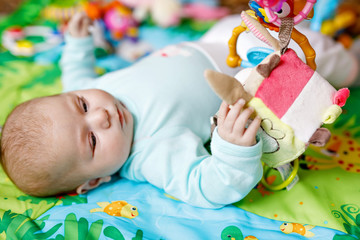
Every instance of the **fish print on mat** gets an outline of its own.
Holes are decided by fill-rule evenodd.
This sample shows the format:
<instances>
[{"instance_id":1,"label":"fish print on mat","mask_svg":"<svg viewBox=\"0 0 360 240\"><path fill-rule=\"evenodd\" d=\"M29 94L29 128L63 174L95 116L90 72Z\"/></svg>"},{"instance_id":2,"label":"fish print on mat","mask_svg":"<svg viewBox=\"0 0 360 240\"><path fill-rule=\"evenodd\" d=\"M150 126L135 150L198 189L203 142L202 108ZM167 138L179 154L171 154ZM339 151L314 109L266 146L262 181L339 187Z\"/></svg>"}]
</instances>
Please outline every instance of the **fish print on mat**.
<instances>
[{"instance_id":1,"label":"fish print on mat","mask_svg":"<svg viewBox=\"0 0 360 240\"><path fill-rule=\"evenodd\" d=\"M98 212L104 212L112 216L129 218L130 219L134 218L138 216L138 211L136 207L130 204L125 201L114 201L110 203L108 202L100 202L96 203L102 208L95 208L90 210L91 213Z\"/></svg>"}]
</instances>

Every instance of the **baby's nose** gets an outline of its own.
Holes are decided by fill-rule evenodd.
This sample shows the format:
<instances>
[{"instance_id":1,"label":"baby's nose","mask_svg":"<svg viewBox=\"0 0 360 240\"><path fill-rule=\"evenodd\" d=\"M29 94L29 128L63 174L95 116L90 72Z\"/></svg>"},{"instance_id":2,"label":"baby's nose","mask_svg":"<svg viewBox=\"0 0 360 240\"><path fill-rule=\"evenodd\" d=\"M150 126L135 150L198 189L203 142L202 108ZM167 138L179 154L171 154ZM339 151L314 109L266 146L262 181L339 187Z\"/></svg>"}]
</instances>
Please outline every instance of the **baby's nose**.
<instances>
[{"instance_id":1,"label":"baby's nose","mask_svg":"<svg viewBox=\"0 0 360 240\"><path fill-rule=\"evenodd\" d=\"M108 111L107 110L103 108L99 108L93 113L93 117L92 119L96 127L105 128L109 128L111 125L110 119L110 115Z\"/></svg>"}]
</instances>

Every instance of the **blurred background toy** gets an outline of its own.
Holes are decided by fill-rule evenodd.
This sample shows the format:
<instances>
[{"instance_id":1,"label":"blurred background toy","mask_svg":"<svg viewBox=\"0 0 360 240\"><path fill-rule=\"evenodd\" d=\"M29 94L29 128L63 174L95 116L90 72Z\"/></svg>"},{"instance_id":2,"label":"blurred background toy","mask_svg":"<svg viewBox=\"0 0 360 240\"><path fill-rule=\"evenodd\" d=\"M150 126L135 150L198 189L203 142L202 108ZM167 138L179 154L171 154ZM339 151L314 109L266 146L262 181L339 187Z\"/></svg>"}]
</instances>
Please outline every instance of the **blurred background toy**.
<instances>
[{"instance_id":1,"label":"blurred background toy","mask_svg":"<svg viewBox=\"0 0 360 240\"><path fill-rule=\"evenodd\" d=\"M134 56L142 55L137 52L133 54L129 53L135 50L138 44L138 28L139 22L134 18L132 9L125 5L119 1L107 1L97 0L95 1L88 1L83 4L85 12L93 21L92 34L94 37L95 46L97 46L97 52L99 53L104 52L103 56L107 53L116 53L121 57L128 61L134 61L135 57L130 60L129 55ZM123 45L127 45L129 49L120 51L121 50L116 49ZM122 46L121 49L125 49Z\"/></svg>"},{"instance_id":2,"label":"blurred background toy","mask_svg":"<svg viewBox=\"0 0 360 240\"><path fill-rule=\"evenodd\" d=\"M317 2L314 7L314 15L312 19L311 18L310 28L314 31L320 31L322 23L326 20L333 18L336 12L336 10L339 4L342 0L317 0Z\"/></svg>"},{"instance_id":3,"label":"blurred background toy","mask_svg":"<svg viewBox=\"0 0 360 240\"><path fill-rule=\"evenodd\" d=\"M182 15L184 17L198 20L203 21L207 21L216 20L221 18L229 14L230 12L229 8L224 7L210 6L206 4L200 3L193 3L191 4L186 4L183 6Z\"/></svg>"},{"instance_id":4,"label":"blurred background toy","mask_svg":"<svg viewBox=\"0 0 360 240\"><path fill-rule=\"evenodd\" d=\"M132 10L123 4L119 1L113 1L109 2L101 1L91 1L84 4L84 8L89 17L93 20L98 20L102 19L106 27L110 32L113 39L119 40L125 37L131 38L135 40L138 36L138 23L135 19L132 14Z\"/></svg>"},{"instance_id":5,"label":"blurred background toy","mask_svg":"<svg viewBox=\"0 0 360 240\"><path fill-rule=\"evenodd\" d=\"M317 31L329 36L343 44L345 48L350 48L353 43L353 40L359 36L360 32L360 1L356 0L319 0L315 7L314 17L311 21L310 28L315 31Z\"/></svg>"},{"instance_id":6,"label":"blurred background toy","mask_svg":"<svg viewBox=\"0 0 360 240\"><path fill-rule=\"evenodd\" d=\"M59 25L59 29L65 29L67 23L71 18L73 16L77 13L83 11L84 11L83 4L83 3L89 1L87 0L47 0L48 4L42 9L41 14L41 18Z\"/></svg>"},{"instance_id":7,"label":"blurred background toy","mask_svg":"<svg viewBox=\"0 0 360 240\"><path fill-rule=\"evenodd\" d=\"M134 9L134 13L133 15L136 20L140 22L145 20L149 15L153 22L157 25L163 27L167 27L176 25L180 24L182 7L181 3L177 0L121 0L125 5Z\"/></svg>"},{"instance_id":8,"label":"blurred background toy","mask_svg":"<svg viewBox=\"0 0 360 240\"><path fill-rule=\"evenodd\" d=\"M22 28L18 26L14 26L5 30L2 36L2 45L11 52L14 56L32 56L36 53L48 50L62 43L63 42L61 34L55 30L49 27L43 26L30 26Z\"/></svg>"},{"instance_id":9,"label":"blurred background toy","mask_svg":"<svg viewBox=\"0 0 360 240\"><path fill-rule=\"evenodd\" d=\"M42 12L44 18L49 20L54 21L61 23L65 23L66 22L76 13L80 11L82 11L82 6L79 4L75 2L79 2L75 0L73 1L68 1L70 0L62 2L60 1L56 1L50 5L44 8Z\"/></svg>"},{"instance_id":10,"label":"blurred background toy","mask_svg":"<svg viewBox=\"0 0 360 240\"><path fill-rule=\"evenodd\" d=\"M358 36L360 32L360 1L343 1L338 5L333 17L333 18L325 20L322 23L320 31L324 34L332 37L342 43L346 48L350 48L352 44L354 38Z\"/></svg>"}]
</instances>

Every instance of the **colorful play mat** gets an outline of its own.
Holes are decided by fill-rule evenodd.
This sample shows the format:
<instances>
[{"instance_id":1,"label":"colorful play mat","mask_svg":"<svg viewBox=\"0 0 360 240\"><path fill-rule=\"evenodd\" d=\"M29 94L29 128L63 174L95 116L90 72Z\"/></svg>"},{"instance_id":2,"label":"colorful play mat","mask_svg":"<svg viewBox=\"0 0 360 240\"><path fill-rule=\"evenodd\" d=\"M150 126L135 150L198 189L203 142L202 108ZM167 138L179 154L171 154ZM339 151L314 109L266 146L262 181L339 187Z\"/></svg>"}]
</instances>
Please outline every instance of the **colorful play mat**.
<instances>
[{"instance_id":1,"label":"colorful play mat","mask_svg":"<svg viewBox=\"0 0 360 240\"><path fill-rule=\"evenodd\" d=\"M310 146L300 160L299 181L292 189L274 192L267 189L260 183L253 189L247 197L235 204L216 210L196 208L175 199L158 189L147 183L138 183L118 178L84 195L67 195L49 198L37 198L26 195L17 189L0 168L0 239L72 239L112 239L116 240L167 239L224 239L241 240L245 239L274 240L284 239L353 240L360 239L360 111L360 89L353 88L343 113L336 122L328 127L332 133L330 141L322 148ZM62 43L50 50L28 56L15 56L3 47L0 54L0 125L4 123L7 115L17 104L32 98L61 92L60 71L58 62L62 49ZM172 43L199 38L210 24L206 26L195 22L184 21L181 25L165 29L151 24L144 24L139 28L140 37L156 48ZM42 9L52 4L50 0L26 1L17 12L0 20L1 33L11 25L24 26L35 24L53 28L54 24L38 17ZM97 63L100 73L125 67L133 63L116 56L100 54ZM279 176L275 171L267 176L267 182L279 182ZM161 42L154 40L161 38Z\"/></svg>"}]
</instances>

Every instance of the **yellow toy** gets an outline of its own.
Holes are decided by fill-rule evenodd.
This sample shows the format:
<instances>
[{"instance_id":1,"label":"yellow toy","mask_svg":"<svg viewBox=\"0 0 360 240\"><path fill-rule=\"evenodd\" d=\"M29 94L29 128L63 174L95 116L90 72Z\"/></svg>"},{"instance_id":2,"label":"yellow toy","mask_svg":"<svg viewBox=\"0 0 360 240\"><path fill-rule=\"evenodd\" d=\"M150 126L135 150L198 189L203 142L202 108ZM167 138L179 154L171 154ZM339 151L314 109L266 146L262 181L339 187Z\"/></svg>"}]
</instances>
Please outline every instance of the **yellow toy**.
<instances>
[{"instance_id":1,"label":"yellow toy","mask_svg":"<svg viewBox=\"0 0 360 240\"><path fill-rule=\"evenodd\" d=\"M336 13L332 18L325 20L321 22L321 27L319 30L324 34L332 37L345 46L343 47L350 49L355 39L359 36L360 30L360 5L359 1L354 1L348 0L350 1L342 1L337 8Z\"/></svg>"},{"instance_id":2,"label":"yellow toy","mask_svg":"<svg viewBox=\"0 0 360 240\"><path fill-rule=\"evenodd\" d=\"M56 4L52 4L43 9L42 14L44 18L52 21L64 23L70 20L70 18L76 14L77 12L81 12L83 10L81 5L77 4L75 4L72 6L65 7L61 6L57 6Z\"/></svg>"},{"instance_id":3,"label":"yellow toy","mask_svg":"<svg viewBox=\"0 0 360 240\"><path fill-rule=\"evenodd\" d=\"M351 26L357 21L357 17L354 11L348 10L349 11L344 11L335 16L335 18L331 20L328 20L324 21L322 26L321 27L321 32L326 35L333 36L340 30Z\"/></svg>"},{"instance_id":4,"label":"yellow toy","mask_svg":"<svg viewBox=\"0 0 360 240\"><path fill-rule=\"evenodd\" d=\"M286 31L291 31L291 38L300 46L304 53L306 58L306 63L314 70L316 70L315 58L316 54L309 42L306 36L301 33L293 27L304 19L310 19L313 15L313 10L312 8L316 0L288 0L282 3L282 8L275 12L269 8L265 7L263 8L255 1L250 1L249 5L252 10L248 10L247 13L256 20L263 26L269 29L277 32ZM238 54L236 45L239 35L245 31L254 31L248 28L246 24L242 21L241 25L233 29L232 35L228 42L229 48L229 54L227 58L227 66L234 67L242 66L242 60ZM287 24L284 23L286 19ZM292 20L293 25L290 24Z\"/></svg>"}]
</instances>

